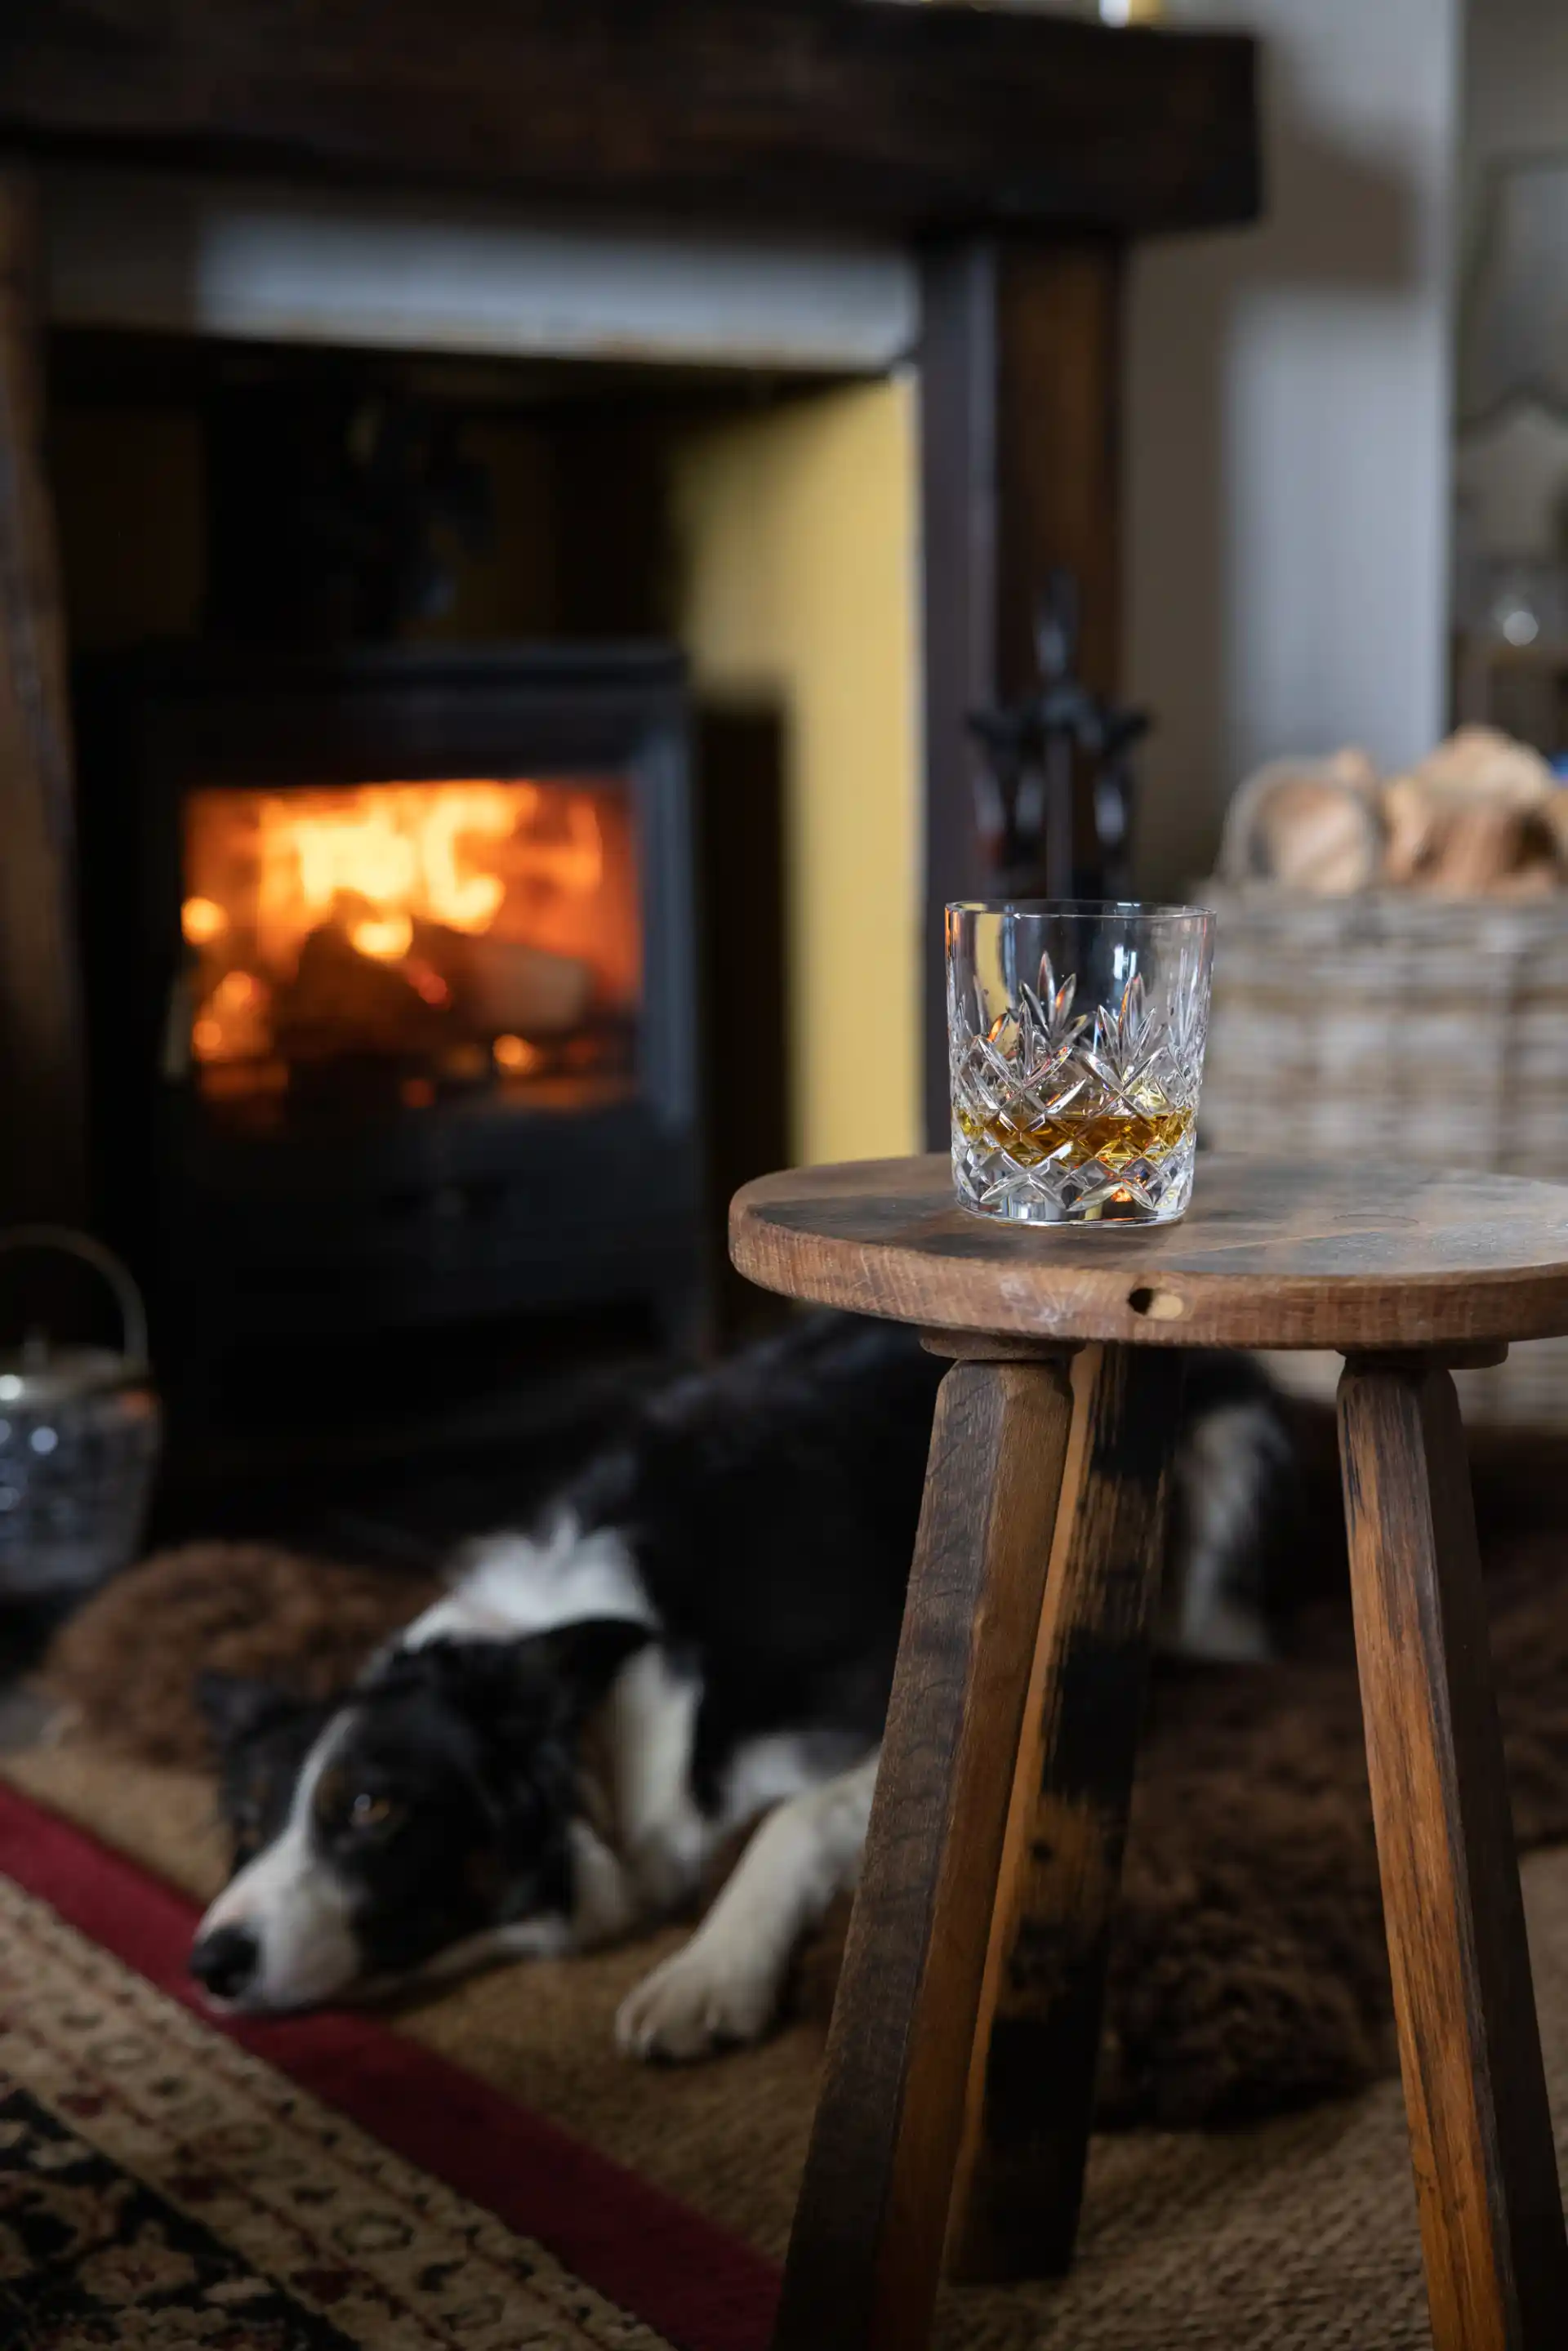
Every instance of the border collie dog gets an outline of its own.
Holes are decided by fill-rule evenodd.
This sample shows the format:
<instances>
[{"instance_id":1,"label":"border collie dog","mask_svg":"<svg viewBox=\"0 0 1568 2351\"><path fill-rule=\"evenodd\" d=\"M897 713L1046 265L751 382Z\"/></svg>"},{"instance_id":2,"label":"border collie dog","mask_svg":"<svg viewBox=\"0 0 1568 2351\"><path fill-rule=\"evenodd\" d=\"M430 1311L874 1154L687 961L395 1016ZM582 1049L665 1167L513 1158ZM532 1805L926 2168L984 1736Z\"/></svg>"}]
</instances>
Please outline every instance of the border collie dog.
<instances>
[{"instance_id":1,"label":"border collie dog","mask_svg":"<svg viewBox=\"0 0 1568 2351\"><path fill-rule=\"evenodd\" d=\"M768 2028L799 1941L858 1875L916 1525L939 1363L904 1329L824 1316L670 1389L646 1412L632 1439L595 1462L532 1533L497 1533L459 1552L447 1594L412 1624L340 1700L308 1707L271 1687L208 1677L203 1693L218 1739L235 1873L201 1922L190 1965L213 1999L235 2010L284 2010L384 1990L497 1955L577 1952L693 1907L719 1847L760 1823L693 1938L632 1991L617 2019L621 2046L638 2056L690 2059ZM1192 1357L1176 1464L1168 1629L1176 1647L1217 1656L1267 1654L1261 1565L1288 1473L1289 1441L1267 1388L1241 1358Z\"/></svg>"}]
</instances>

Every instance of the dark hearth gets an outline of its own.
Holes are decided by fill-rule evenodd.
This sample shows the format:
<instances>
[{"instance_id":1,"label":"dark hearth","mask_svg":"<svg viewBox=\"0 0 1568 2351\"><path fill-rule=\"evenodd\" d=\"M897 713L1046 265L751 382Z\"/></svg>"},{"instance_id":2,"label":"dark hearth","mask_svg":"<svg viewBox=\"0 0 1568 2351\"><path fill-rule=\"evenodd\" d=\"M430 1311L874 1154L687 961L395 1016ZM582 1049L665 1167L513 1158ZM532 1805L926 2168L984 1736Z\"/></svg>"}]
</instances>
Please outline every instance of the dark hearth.
<instances>
[{"instance_id":1,"label":"dark hearth","mask_svg":"<svg viewBox=\"0 0 1568 2351\"><path fill-rule=\"evenodd\" d=\"M189 648L100 664L82 680L83 859L97 1182L102 1217L150 1290L159 1360L188 1418L253 1413L258 1364L316 1421L313 1374L339 1383L358 1347L377 1386L497 1357L497 1332L522 1318L640 1308L666 1342L697 1317L701 1274L686 709L681 661L663 647L554 647L453 654L385 651L299 659Z\"/></svg>"}]
</instances>

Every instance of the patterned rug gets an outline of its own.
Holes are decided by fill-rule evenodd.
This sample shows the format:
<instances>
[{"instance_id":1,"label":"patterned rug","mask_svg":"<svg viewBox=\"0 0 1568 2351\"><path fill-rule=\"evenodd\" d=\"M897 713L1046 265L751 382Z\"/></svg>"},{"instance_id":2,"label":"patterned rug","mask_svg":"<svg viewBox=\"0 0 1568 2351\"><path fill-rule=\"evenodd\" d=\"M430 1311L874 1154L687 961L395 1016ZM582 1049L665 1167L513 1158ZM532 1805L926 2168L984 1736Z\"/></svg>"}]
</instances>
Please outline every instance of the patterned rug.
<instances>
[{"instance_id":1,"label":"patterned rug","mask_svg":"<svg viewBox=\"0 0 1568 2351\"><path fill-rule=\"evenodd\" d=\"M0 1956L0 2280L3 2351L202 2344L225 2351L578 2351L610 2345L646 2351L762 2351L815 2091L815 2040L803 2025L716 2065L664 2073L629 2064L612 2051L614 2003L651 1956L646 1948L499 1970L449 1986L392 2020L334 2014L219 2030L193 2008L183 1970L193 1904L149 1871L210 1885L214 1855L200 1844L210 1788L57 1746L0 1759L10 1775L26 1771L35 1796L1 1785ZM944 2291L930 2351L1431 2351L1400 2087L1385 2079L1358 2096L1228 2132L1141 2131L1096 2137L1076 2266L1061 2283ZM1523 1873L1548 2079L1568 2173L1568 1847L1528 1856Z\"/></svg>"},{"instance_id":2,"label":"patterned rug","mask_svg":"<svg viewBox=\"0 0 1568 2351\"><path fill-rule=\"evenodd\" d=\"M80 1832L0 1787L0 2343L22 2351L196 2344L215 2351L421 2351L434 2346L488 2351L757 2351L766 2339L775 2274L764 2260L611 2161L372 2019L332 2016L221 2031L192 2010L183 1970L193 1912L182 1899Z\"/></svg>"}]
</instances>

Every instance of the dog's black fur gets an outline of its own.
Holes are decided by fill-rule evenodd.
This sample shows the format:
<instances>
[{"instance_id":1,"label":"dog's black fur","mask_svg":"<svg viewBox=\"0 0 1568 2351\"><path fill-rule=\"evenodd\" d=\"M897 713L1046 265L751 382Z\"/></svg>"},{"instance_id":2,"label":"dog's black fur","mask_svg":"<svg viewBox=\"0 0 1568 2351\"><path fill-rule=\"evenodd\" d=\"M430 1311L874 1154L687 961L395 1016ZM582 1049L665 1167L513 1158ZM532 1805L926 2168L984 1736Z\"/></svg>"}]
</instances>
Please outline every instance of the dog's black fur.
<instances>
[{"instance_id":1,"label":"dog's black fur","mask_svg":"<svg viewBox=\"0 0 1568 2351\"><path fill-rule=\"evenodd\" d=\"M632 1437L596 1461L560 1497L584 1536L607 1528L622 1539L658 1628L601 1618L507 1641L437 1639L383 1656L359 1685L309 1795L308 1840L347 1904L361 1980L403 1975L488 1928L572 1908L570 1825L580 1807L582 1731L629 1657L655 1640L674 1672L699 1691L688 1780L698 1806L713 1813L726 1769L747 1743L777 1732L836 1741L846 1755L874 1750L886 1711L941 1364L900 1327L820 1316L706 1374L674 1384L647 1410ZM276 1692L210 1680L204 1694L224 1762L223 1794L238 1870L274 1845L290 1819L303 1763L339 1708L296 1706ZM1188 1364L1184 1429L1228 1405L1259 1404L1270 1392L1242 1358L1194 1355ZM243 1980L241 1956L229 1926L223 1964L200 1944L193 1965L220 1994ZM1260 1524L1233 1568L1256 1587L1267 1548ZM1282 1516L1281 1444L1263 1485L1273 1517Z\"/></svg>"},{"instance_id":2,"label":"dog's black fur","mask_svg":"<svg viewBox=\"0 0 1568 2351\"><path fill-rule=\"evenodd\" d=\"M649 1407L630 1440L591 1467L563 1498L587 1531L610 1526L626 1533L672 1654L701 1678L693 1776L700 1802L711 1802L716 1777L741 1740L771 1731L806 1729L844 1733L873 1746L882 1734L918 1513L936 1389L944 1366L901 1327L823 1316L737 1357L716 1373L681 1380Z\"/></svg>"}]
</instances>

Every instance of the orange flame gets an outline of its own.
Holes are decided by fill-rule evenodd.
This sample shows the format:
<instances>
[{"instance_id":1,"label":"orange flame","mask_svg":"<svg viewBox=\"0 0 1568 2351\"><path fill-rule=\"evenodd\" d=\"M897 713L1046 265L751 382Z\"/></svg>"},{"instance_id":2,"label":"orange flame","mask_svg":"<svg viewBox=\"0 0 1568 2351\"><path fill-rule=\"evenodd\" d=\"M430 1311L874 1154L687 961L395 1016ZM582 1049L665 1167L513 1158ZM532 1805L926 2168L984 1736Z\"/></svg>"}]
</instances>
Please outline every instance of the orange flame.
<instances>
[{"instance_id":1,"label":"orange flame","mask_svg":"<svg viewBox=\"0 0 1568 2351\"><path fill-rule=\"evenodd\" d=\"M566 856L572 870L558 876L566 886L591 892L600 880L600 845L591 804L573 802L574 835L566 844L530 844L525 836L539 799L536 785L476 781L361 789L350 806L321 810L301 806L300 796L268 797L261 802L257 923L263 956L277 960L304 930L330 915L340 895L366 902L374 912L350 934L361 952L392 960L408 952L415 918L474 935L488 929L503 902L510 875ZM505 872L497 870L506 842Z\"/></svg>"},{"instance_id":2,"label":"orange flame","mask_svg":"<svg viewBox=\"0 0 1568 2351\"><path fill-rule=\"evenodd\" d=\"M563 1001L623 1008L635 1001L641 961L632 812L620 778L542 780L473 778L289 789L219 787L196 790L186 803L186 889L181 925L193 953L192 1049L204 1068L270 1060L283 1036L319 1052L323 1036L365 1034L382 1052L402 1016L396 985L374 986L340 950L394 969L407 991L410 1050L429 1050L433 1031L414 1017L421 1006L453 1020L444 1051L472 1041L480 1069L528 1075L545 1057L525 1036L537 1000L557 1019ZM496 1030L508 1032L492 1056Z\"/></svg>"}]
</instances>

